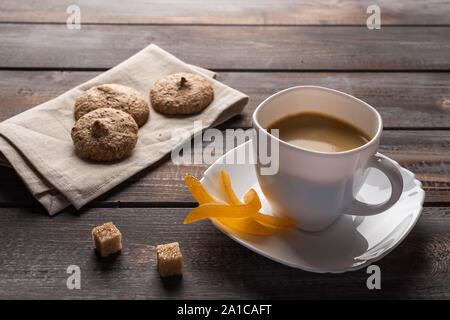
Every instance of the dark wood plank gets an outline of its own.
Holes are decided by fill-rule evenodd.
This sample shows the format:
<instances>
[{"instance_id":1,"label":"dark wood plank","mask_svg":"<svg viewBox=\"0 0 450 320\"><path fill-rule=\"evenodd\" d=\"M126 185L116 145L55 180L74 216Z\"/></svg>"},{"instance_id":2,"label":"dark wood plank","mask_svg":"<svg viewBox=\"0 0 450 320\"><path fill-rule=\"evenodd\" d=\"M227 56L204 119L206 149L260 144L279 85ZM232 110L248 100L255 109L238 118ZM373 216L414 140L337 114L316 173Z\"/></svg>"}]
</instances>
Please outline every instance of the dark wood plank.
<instances>
[{"instance_id":1,"label":"dark wood plank","mask_svg":"<svg viewBox=\"0 0 450 320\"><path fill-rule=\"evenodd\" d=\"M129 2L104 0L98 1L79 0L75 3L81 8L82 23L153 23L164 24L171 23L220 24L316 24L324 25L331 24L365 24L369 15L366 11L368 6L375 2L367 0L362 1L354 0L323 1L307 0L297 1L293 0L275 1L266 0L254 1L248 1L230 0L226 1L214 0L204 1L152 0ZM449 1L432 0L426 2L418 0L400 1L380 0L375 3L380 6L383 24L450 24L450 17L445 13L450 11L450 5ZM3 1L0 5L0 21L35 22L52 22L65 23L68 16L66 9L73 1L45 0L47 1L31 2Z\"/></svg>"},{"instance_id":2,"label":"dark wood plank","mask_svg":"<svg viewBox=\"0 0 450 320\"><path fill-rule=\"evenodd\" d=\"M366 269L338 275L309 273L281 265L254 253L236 243L216 229L207 220L184 226L181 222L190 209L91 209L81 214L66 212L50 219L41 209L1 209L0 220L2 227L0 238L3 248L0 252L0 299L34 298L115 299L164 299L175 298L198 299L253 299L276 298L294 299L309 298L349 298L360 299L367 298L392 299L396 298L425 299L448 299L450 280L448 272L450 236L449 227L450 220L449 208L425 208L416 226L400 246L376 264L381 268L382 290L366 290ZM157 273L155 261L155 245L173 241L179 241L184 257L184 277L173 281L163 282ZM90 234L92 227L112 220L120 229L124 236L122 252L114 257L101 260L94 251ZM81 268L81 290L70 290L66 289L67 267L74 264Z\"/></svg>"},{"instance_id":3,"label":"dark wood plank","mask_svg":"<svg viewBox=\"0 0 450 320\"><path fill-rule=\"evenodd\" d=\"M285 88L298 85L318 85L344 91L368 102L379 110L383 118L385 127L390 128L450 128L450 73L371 73L309 72L305 73L297 72L222 72L217 75L218 80L249 95L250 100L242 115L226 123L224 127L230 128L251 126L251 115L258 104L270 95ZM30 71L0 71L0 121L4 120L48 100L52 99L73 87L98 75L100 71L90 72Z\"/></svg>"},{"instance_id":4,"label":"dark wood plank","mask_svg":"<svg viewBox=\"0 0 450 320\"><path fill-rule=\"evenodd\" d=\"M279 27L243 26L177 26L113 25L88 25L79 30L68 30L65 25L15 24L0 24L0 57L0 67L7 68L109 68L129 57L150 43L155 43L185 61L211 69L298 70L450 70L450 27L391 27L378 30L369 30L365 27Z\"/></svg>"},{"instance_id":5,"label":"dark wood plank","mask_svg":"<svg viewBox=\"0 0 450 320\"><path fill-rule=\"evenodd\" d=\"M394 131L384 131L380 146L380 152L398 161L401 165L415 173L418 179L422 181L426 194L426 202L450 202L450 131ZM187 172L200 178L209 165L174 165L168 156L166 161L162 161L153 168L148 169L134 177L127 183L118 187L99 199L99 201L139 202L183 201L195 202L184 184L183 175ZM163 200L164 195L168 197L167 200Z\"/></svg>"},{"instance_id":6,"label":"dark wood plank","mask_svg":"<svg viewBox=\"0 0 450 320\"><path fill-rule=\"evenodd\" d=\"M450 202L450 131L446 130L439 131L431 130L416 131L406 130L388 130L383 133L380 148L380 152L398 161L401 165L415 173L418 179L422 181L423 187L426 192L426 201L433 203L441 202L446 203ZM91 206L120 205L131 206L159 206L163 205L180 206L193 205L195 201L184 184L183 174L188 173L200 178L209 164L176 165L170 161L170 155L155 165L141 172L94 201ZM0 206L12 206L37 205L36 201L29 195L25 187L12 169L0 168L0 178L3 182L0 186Z\"/></svg>"}]
</instances>

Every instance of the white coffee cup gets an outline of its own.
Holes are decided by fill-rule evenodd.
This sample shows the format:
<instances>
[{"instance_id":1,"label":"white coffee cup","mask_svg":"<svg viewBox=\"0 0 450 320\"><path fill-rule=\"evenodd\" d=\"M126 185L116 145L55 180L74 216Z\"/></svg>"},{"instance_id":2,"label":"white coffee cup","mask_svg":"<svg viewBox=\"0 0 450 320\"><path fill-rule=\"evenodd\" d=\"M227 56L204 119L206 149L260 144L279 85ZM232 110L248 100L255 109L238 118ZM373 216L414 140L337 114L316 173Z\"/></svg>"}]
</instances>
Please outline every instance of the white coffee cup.
<instances>
[{"instance_id":1,"label":"white coffee cup","mask_svg":"<svg viewBox=\"0 0 450 320\"><path fill-rule=\"evenodd\" d=\"M293 217L296 221L299 228L308 231L319 231L330 225L342 214L365 216L381 213L397 202L402 192L403 182L398 165L385 157L378 155L377 151L382 131L382 119L378 112L370 105L350 95L331 89L314 86L300 86L287 89L270 96L258 106L253 115L253 125L255 129L254 150L257 159L256 170L260 186L276 215ZM350 123L364 132L370 137L370 141L360 147L342 152L322 152L305 149L288 143L267 132L266 128L275 121L286 116L311 111L332 116ZM358 201L355 197L364 183L369 167L377 168L387 176L392 187L391 197L381 204L369 204ZM278 169L275 174L264 174L260 151L261 143L265 143L271 152L271 146L278 143L279 158ZM272 148L276 153L276 148Z\"/></svg>"}]
</instances>

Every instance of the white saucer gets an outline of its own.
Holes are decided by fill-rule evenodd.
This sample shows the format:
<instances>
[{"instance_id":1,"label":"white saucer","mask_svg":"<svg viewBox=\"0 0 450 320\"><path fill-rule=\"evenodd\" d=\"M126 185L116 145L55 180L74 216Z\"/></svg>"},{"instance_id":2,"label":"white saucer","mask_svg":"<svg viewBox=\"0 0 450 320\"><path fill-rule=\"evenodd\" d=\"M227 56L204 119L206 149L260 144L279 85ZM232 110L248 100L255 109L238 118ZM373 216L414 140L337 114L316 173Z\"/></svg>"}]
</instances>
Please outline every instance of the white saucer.
<instances>
[{"instance_id":1,"label":"white saucer","mask_svg":"<svg viewBox=\"0 0 450 320\"><path fill-rule=\"evenodd\" d=\"M343 215L329 227L323 231L311 233L295 229L281 234L266 236L254 236L236 232L216 222L215 226L235 241L256 252L268 258L291 267L313 272L323 273L327 272L338 273L360 269L380 259L399 245L412 229L420 216L424 199L424 192L419 181L415 179L413 173L401 167L401 171L404 181L404 188L400 200L388 210L380 214L368 217L362 217ZM271 209L258 184L254 166L250 160L248 164L226 164L225 159L243 159L236 156L246 155L252 157L251 140L230 151L219 159L205 172L201 182L218 198L225 199L220 180L220 170L225 170L230 176L233 188L238 196L242 197L248 189L253 188L257 191L263 205L261 212L271 214ZM379 170L369 169L368 177L357 198L368 203L377 203L381 202L389 197L391 188L387 179Z\"/></svg>"}]
</instances>

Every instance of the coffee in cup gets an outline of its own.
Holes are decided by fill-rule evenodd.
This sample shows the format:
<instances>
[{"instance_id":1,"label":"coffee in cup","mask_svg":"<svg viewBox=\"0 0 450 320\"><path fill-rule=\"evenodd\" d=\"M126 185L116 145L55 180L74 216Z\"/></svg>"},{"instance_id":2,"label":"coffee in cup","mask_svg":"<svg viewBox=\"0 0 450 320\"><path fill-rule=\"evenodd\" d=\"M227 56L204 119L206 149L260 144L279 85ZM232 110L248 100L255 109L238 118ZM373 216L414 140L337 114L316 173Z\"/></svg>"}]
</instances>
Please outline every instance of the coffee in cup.
<instances>
[{"instance_id":1,"label":"coffee in cup","mask_svg":"<svg viewBox=\"0 0 450 320\"><path fill-rule=\"evenodd\" d=\"M370 105L350 95L331 89L313 86L300 86L284 90L269 97L258 106L253 115L253 124L255 136L252 143L256 161L256 173L260 187L276 215L292 217L296 220L299 228L308 231L320 231L331 224L343 214L367 216L384 212L397 202L403 191L403 180L397 163L377 153L382 130L382 119L378 112ZM389 180L392 190L390 198L378 204L365 203L363 199L357 199L357 195L367 176L367 168L375 168L381 170ZM267 164L268 153L276 160L276 165ZM272 170L266 170L269 165Z\"/></svg>"},{"instance_id":2,"label":"coffee in cup","mask_svg":"<svg viewBox=\"0 0 450 320\"><path fill-rule=\"evenodd\" d=\"M347 122L342 120L322 113L310 112L303 112L284 117L270 124L267 129L270 133L273 129L279 129L279 138L284 141L299 147L320 152L341 152L357 148L367 143L370 139L368 135L358 128Z\"/></svg>"}]
</instances>

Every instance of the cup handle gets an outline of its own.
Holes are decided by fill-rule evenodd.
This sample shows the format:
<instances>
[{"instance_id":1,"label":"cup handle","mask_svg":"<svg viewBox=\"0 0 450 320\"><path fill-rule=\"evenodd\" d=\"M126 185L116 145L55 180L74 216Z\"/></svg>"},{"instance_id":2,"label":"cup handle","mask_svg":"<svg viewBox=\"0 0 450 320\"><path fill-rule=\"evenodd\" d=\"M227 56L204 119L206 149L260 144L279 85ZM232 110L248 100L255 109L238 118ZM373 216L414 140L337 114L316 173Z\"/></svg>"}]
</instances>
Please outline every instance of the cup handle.
<instances>
[{"instance_id":1,"label":"cup handle","mask_svg":"<svg viewBox=\"0 0 450 320\"><path fill-rule=\"evenodd\" d=\"M368 167L377 168L385 174L389 180L391 185L391 195L389 199L384 202L375 205L364 203L355 199L354 199L350 205L344 212L346 214L361 216L368 216L380 213L388 209L396 203L402 194L403 186L403 179L397 164L389 159L376 154L371 157L368 162Z\"/></svg>"}]
</instances>

